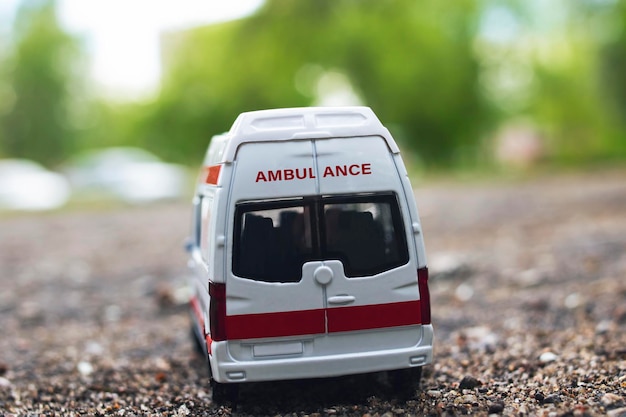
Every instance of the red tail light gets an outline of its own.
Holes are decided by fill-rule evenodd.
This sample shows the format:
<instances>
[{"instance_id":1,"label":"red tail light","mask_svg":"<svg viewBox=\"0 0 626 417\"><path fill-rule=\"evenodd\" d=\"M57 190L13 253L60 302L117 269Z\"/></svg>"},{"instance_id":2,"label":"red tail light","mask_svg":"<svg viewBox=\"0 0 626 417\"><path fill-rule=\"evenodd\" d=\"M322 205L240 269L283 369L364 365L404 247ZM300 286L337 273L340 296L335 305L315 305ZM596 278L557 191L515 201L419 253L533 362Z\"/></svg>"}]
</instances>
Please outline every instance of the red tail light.
<instances>
[{"instance_id":1,"label":"red tail light","mask_svg":"<svg viewBox=\"0 0 626 417\"><path fill-rule=\"evenodd\" d=\"M422 268L418 269L418 284L420 295L421 316L421 320L422 324L430 324L431 320L430 297L428 285L428 276L429 276L427 266Z\"/></svg>"},{"instance_id":2,"label":"red tail light","mask_svg":"<svg viewBox=\"0 0 626 417\"><path fill-rule=\"evenodd\" d=\"M226 328L225 324L226 318L226 288L225 284L209 282L209 287L210 303L209 310L210 332L210 336L213 341L221 341L226 340Z\"/></svg>"}]
</instances>

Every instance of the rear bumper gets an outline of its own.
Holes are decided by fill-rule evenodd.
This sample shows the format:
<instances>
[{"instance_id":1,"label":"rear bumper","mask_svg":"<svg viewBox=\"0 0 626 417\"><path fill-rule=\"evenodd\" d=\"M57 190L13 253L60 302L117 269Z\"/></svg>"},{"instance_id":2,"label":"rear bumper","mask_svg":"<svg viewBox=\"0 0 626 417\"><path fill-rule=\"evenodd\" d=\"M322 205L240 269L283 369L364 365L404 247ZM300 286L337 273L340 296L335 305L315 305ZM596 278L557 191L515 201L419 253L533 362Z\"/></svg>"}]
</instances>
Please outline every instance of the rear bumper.
<instances>
[{"instance_id":1,"label":"rear bumper","mask_svg":"<svg viewBox=\"0 0 626 417\"><path fill-rule=\"evenodd\" d=\"M381 350L333 355L298 357L263 358L258 360L240 361L234 360L228 350L228 342L212 342L212 353L209 357L214 380L221 383L230 383L330 377L373 372L423 366L432 362L433 350L433 330L432 325L422 325L422 338L418 345L407 348Z\"/></svg>"}]
</instances>

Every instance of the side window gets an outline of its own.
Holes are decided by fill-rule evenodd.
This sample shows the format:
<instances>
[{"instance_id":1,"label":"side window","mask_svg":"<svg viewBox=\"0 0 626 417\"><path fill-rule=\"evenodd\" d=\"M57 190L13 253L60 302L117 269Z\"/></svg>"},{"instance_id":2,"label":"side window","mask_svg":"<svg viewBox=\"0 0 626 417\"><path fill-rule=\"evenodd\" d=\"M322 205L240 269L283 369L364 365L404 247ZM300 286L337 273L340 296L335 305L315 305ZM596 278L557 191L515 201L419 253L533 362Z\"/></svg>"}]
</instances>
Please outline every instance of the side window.
<instances>
[{"instance_id":1,"label":"side window","mask_svg":"<svg viewBox=\"0 0 626 417\"><path fill-rule=\"evenodd\" d=\"M236 210L236 224L234 240L233 263L233 273L238 276L259 281L272 282L299 282L302 277L302 264L311 259L314 251L311 216L311 207L303 205L292 205L280 206L257 205L248 207L242 206Z\"/></svg>"},{"instance_id":2,"label":"side window","mask_svg":"<svg viewBox=\"0 0 626 417\"><path fill-rule=\"evenodd\" d=\"M213 198L209 197L203 197L200 203L200 217L201 221L200 232L200 248L202 257L205 262L209 264L210 254L210 244L211 240L210 237L213 232L210 228L211 224L211 218L213 202Z\"/></svg>"},{"instance_id":3,"label":"side window","mask_svg":"<svg viewBox=\"0 0 626 417\"><path fill-rule=\"evenodd\" d=\"M201 213L201 204L202 198L198 196L195 196L193 202L193 211L192 230L192 234L193 243L194 247L199 248L201 240L201 220L202 222Z\"/></svg>"},{"instance_id":4,"label":"side window","mask_svg":"<svg viewBox=\"0 0 626 417\"><path fill-rule=\"evenodd\" d=\"M372 275L408 263L408 255L406 238L397 203L393 196L384 196L367 201L362 199L349 200L324 204L324 245L322 253L325 259L340 259L344 265L346 276L353 277Z\"/></svg>"}]
</instances>

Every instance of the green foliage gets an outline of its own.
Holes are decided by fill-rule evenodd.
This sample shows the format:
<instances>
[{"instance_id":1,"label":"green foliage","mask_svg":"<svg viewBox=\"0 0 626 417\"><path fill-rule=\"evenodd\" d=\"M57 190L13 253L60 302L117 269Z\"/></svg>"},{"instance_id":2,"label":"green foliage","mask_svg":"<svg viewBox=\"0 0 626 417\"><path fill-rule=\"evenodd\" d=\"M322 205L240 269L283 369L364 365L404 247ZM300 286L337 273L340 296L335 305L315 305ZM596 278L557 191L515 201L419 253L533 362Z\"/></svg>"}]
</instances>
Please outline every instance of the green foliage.
<instances>
[{"instance_id":1,"label":"green foliage","mask_svg":"<svg viewBox=\"0 0 626 417\"><path fill-rule=\"evenodd\" d=\"M507 11L513 20L515 28L514 36L489 41L481 40L478 50L483 64L483 85L491 101L500 109L499 124L506 125L512 120L531 126L541 143L547 160L554 164L584 165L624 157L624 130L610 105L618 97L626 97L625 92L611 87L603 90L602 86L608 78L599 69L608 65L616 78L621 79L626 67L621 68L597 53L615 41L615 29L623 26L624 19L616 16L616 11L623 6L624 1L597 2L585 0L555 0L549 3L538 0L517 1L510 0L504 3L496 1L486 3L485 15L495 8Z\"/></svg>"},{"instance_id":2,"label":"green foliage","mask_svg":"<svg viewBox=\"0 0 626 417\"><path fill-rule=\"evenodd\" d=\"M609 136L610 148L623 158L626 158L626 75L626 31L626 0L619 0L610 11L605 11L608 20L616 32L615 36L601 48L600 52L603 99L609 103L609 109L619 129Z\"/></svg>"},{"instance_id":3,"label":"green foliage","mask_svg":"<svg viewBox=\"0 0 626 417\"><path fill-rule=\"evenodd\" d=\"M339 18L339 33L346 33L339 63L358 89L364 99L386 123L402 128L395 132L405 144L420 155L423 161L430 165L449 164L456 162L464 148L473 148L477 146L490 119L490 110L478 87L479 65L472 51L472 43L475 36L478 8L475 1L442 2L438 1L404 1L386 2L370 1L360 3L357 12L350 13L351 19Z\"/></svg>"},{"instance_id":4,"label":"green foliage","mask_svg":"<svg viewBox=\"0 0 626 417\"><path fill-rule=\"evenodd\" d=\"M254 29L242 28L242 20L221 25L197 30L188 33L171 58L171 66L164 79L161 93L157 101L146 109L145 117L137 132L140 144L148 148L166 150L164 156L178 160L199 161L212 135L227 130L238 114L244 111L281 106L307 106L311 101L296 91L293 80L293 64L289 62L289 55L277 50L275 38L271 34L263 32L255 33Z\"/></svg>"},{"instance_id":5,"label":"green foliage","mask_svg":"<svg viewBox=\"0 0 626 417\"><path fill-rule=\"evenodd\" d=\"M490 117L489 109L478 88L478 65L471 48L478 8L475 1L462 1L448 4L436 1L383 1L323 0L312 2L273 0L267 2L257 14L247 19L192 31L183 36L176 49L169 57L170 63L161 94L144 121L140 134L144 146L169 147L169 155L179 159L203 153L211 135L226 130L240 112L255 109L313 105L318 98L315 84L324 72L337 71L347 76L360 96L388 125L400 127L393 130L407 146L420 153L423 159L432 164L446 164L454 162L458 148L476 146Z\"/></svg>"},{"instance_id":6,"label":"green foliage","mask_svg":"<svg viewBox=\"0 0 626 417\"><path fill-rule=\"evenodd\" d=\"M520 119L541 137L551 161L579 164L591 161L626 158L626 0L601 1L577 0L459 0L452 2L436 0L268 0L252 17L167 35L163 48L165 66L161 89L153 100L121 104L94 100L80 106L81 114L75 113L78 52L76 41L59 29L54 13L54 0L26 0L15 26L15 42L8 59L0 67L0 105L0 152L10 156L26 156L52 165L77 149L89 146L135 145L144 147L169 160L198 164L211 137L228 129L239 113L257 109L316 105L325 99L327 81L331 75L379 115L406 151L413 152L426 167L444 167L479 164L492 158L492 137L511 121ZM485 22L492 11L503 12L510 22L496 21L495 30L508 29L509 35L495 39L485 36Z\"/></svg>"},{"instance_id":7,"label":"green foliage","mask_svg":"<svg viewBox=\"0 0 626 417\"><path fill-rule=\"evenodd\" d=\"M55 13L55 5L53 1L25 1L19 11L14 29L15 45L6 65L5 74L12 103L4 108L0 117L1 143L0 148L8 155L19 157L26 157L48 164L58 163L73 151L74 133L71 118L70 88L74 75L72 70L78 53L77 42L60 29Z\"/></svg>"}]
</instances>

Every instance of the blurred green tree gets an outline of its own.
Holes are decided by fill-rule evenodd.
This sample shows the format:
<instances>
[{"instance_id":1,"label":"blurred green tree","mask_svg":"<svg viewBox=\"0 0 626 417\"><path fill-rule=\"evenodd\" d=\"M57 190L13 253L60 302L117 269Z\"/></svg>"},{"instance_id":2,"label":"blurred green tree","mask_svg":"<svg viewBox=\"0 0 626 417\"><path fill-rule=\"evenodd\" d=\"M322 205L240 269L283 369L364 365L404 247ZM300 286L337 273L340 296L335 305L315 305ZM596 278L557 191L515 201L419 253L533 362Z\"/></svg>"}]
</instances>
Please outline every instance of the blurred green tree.
<instances>
[{"instance_id":1,"label":"blurred green tree","mask_svg":"<svg viewBox=\"0 0 626 417\"><path fill-rule=\"evenodd\" d=\"M536 91L530 111L550 136L553 161L576 164L600 161L611 159L617 150L614 139L618 129L607 95L603 90L602 58L600 53L606 43L615 44L615 35L606 31L615 13L619 14L620 2L594 2L586 0L562 1L562 22L544 36L549 39L540 46L538 37L534 62ZM611 68L620 72L620 79L626 67L611 64ZM610 95L619 96L619 81L610 89L615 89Z\"/></svg>"},{"instance_id":2,"label":"blurred green tree","mask_svg":"<svg viewBox=\"0 0 626 417\"><path fill-rule=\"evenodd\" d=\"M619 88L610 92L602 90L603 79L609 79L598 69L602 67L598 52L607 42L614 44L615 28L622 26L618 11L623 0L604 2L585 0L556 0L549 2L538 0L509 0L505 2L487 1L483 16L496 15L501 19L491 22L490 28L506 35L494 39L481 34L477 50L483 63L482 78L487 94L500 110L499 123L505 125L522 121L531 125L543 148L542 154L552 163L575 165L612 159L619 154L616 138L623 137L623 129L618 126L607 97L616 94ZM613 78L622 78L624 68L609 63ZM619 52L614 57L619 59Z\"/></svg>"},{"instance_id":3,"label":"blurred green tree","mask_svg":"<svg viewBox=\"0 0 626 417\"><path fill-rule=\"evenodd\" d=\"M487 138L512 119L530 120L545 142L551 159L577 163L618 154L626 157L626 93L624 89L626 0L600 2L589 0L557 0L547 3L540 0L459 0L454 2L398 0L268 0L252 17L165 35L163 53L165 65L161 88L154 100L121 104L102 101L81 106L80 121L76 117L71 89L81 78L76 70L76 42L57 27L53 0L26 0L15 28L15 46L7 65L3 65L10 88L0 87L0 121L0 145L6 154L30 157L51 164L63 158L75 148L91 145L139 145L171 160L198 164L212 135L227 130L240 112L256 109L327 104L335 88L352 91L350 99L371 106L406 150L414 152L428 166L448 166L481 161ZM484 34L487 19L497 36L490 38Z\"/></svg>"},{"instance_id":4,"label":"blurred green tree","mask_svg":"<svg viewBox=\"0 0 626 417\"><path fill-rule=\"evenodd\" d=\"M601 70L600 72L604 96L611 106L616 123L620 129L611 135L612 147L621 157L626 157L626 40L626 0L617 0L609 10L605 7L595 13L602 13L604 26L613 31L612 36L601 48L600 53Z\"/></svg>"},{"instance_id":5,"label":"blurred green tree","mask_svg":"<svg viewBox=\"0 0 626 417\"><path fill-rule=\"evenodd\" d=\"M78 42L61 29L56 16L54 0L25 0L19 8L13 31L13 49L4 63L6 84L12 99L0 115L0 147L7 156L29 158L50 165L57 163L69 155L73 149L75 129L73 125L71 103L72 85L79 77L75 70L80 52Z\"/></svg>"},{"instance_id":6,"label":"blurred green tree","mask_svg":"<svg viewBox=\"0 0 626 417\"><path fill-rule=\"evenodd\" d=\"M364 104L371 106L404 145L420 154L422 160L435 166L456 162L463 153L478 146L492 116L489 105L482 95L478 83L479 65L471 49L480 10L475 0L463 0L452 3L429 0L418 2L407 0L327 0L297 2L286 0L268 0L253 17L190 31L173 40L167 57L168 63L160 96L152 105L143 109L144 116L136 132L139 142L147 147L169 149L167 156L180 160L187 158L198 161L211 135L227 130L239 112L265 108L313 105L321 100L318 84L325 74L332 72L343 74Z\"/></svg>"}]
</instances>

